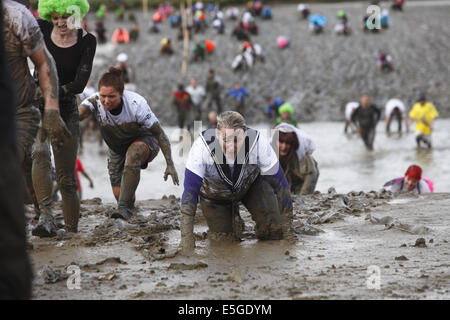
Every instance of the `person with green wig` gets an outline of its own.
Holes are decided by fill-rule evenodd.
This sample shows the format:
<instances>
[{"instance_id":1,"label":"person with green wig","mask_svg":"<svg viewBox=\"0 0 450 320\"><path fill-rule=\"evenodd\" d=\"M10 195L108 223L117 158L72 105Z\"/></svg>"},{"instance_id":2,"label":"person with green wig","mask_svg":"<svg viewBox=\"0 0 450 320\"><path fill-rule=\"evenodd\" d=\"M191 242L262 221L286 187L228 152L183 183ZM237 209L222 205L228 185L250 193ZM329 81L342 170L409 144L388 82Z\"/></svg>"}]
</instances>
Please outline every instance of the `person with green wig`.
<instances>
[{"instance_id":1,"label":"person with green wig","mask_svg":"<svg viewBox=\"0 0 450 320\"><path fill-rule=\"evenodd\" d=\"M351 32L350 24L347 17L346 13L342 10L339 10L337 13L337 20L338 18L337 24L336 24L334 29L336 34L339 35L349 35Z\"/></svg>"},{"instance_id":2,"label":"person with green wig","mask_svg":"<svg viewBox=\"0 0 450 320\"><path fill-rule=\"evenodd\" d=\"M286 102L278 108L278 112L280 116L276 119L276 124L278 125L282 123L288 123L296 127L298 127L297 121L293 118L294 113L294 109L291 104L290 104Z\"/></svg>"},{"instance_id":3,"label":"person with green wig","mask_svg":"<svg viewBox=\"0 0 450 320\"><path fill-rule=\"evenodd\" d=\"M80 202L77 193L77 184L75 176L75 168L80 132L78 110L76 95L82 93L90 77L94 57L96 49L96 38L78 25L89 10L89 3L85 0L39 0L38 9L41 18L38 22L46 45L55 62L59 80L59 107L62 118L71 134L70 138L58 148L53 150L58 183L62 197L62 206L66 231L71 232L78 232L78 226ZM52 199L52 188L50 158L48 139L46 132L40 129L34 145L32 154L33 162L32 174L34 187L41 214L37 225L32 231L33 235L43 237L54 237L56 227L51 209ZM37 104L43 106L42 100L37 96Z\"/></svg>"},{"instance_id":4,"label":"person with green wig","mask_svg":"<svg viewBox=\"0 0 450 320\"><path fill-rule=\"evenodd\" d=\"M96 12L96 14L97 18L101 20L105 18L106 12L106 6L105 4L101 4Z\"/></svg>"}]
</instances>

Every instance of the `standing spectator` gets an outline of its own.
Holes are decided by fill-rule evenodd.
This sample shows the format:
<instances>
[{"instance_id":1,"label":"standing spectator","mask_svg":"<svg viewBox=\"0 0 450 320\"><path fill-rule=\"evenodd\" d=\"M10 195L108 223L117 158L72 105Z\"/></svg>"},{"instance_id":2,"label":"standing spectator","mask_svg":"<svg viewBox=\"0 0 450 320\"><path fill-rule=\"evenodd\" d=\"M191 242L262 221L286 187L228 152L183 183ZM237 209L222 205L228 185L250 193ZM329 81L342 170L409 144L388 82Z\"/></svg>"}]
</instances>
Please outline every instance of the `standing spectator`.
<instances>
[{"instance_id":1,"label":"standing spectator","mask_svg":"<svg viewBox=\"0 0 450 320\"><path fill-rule=\"evenodd\" d=\"M206 95L206 94L205 90L203 86L198 86L197 81L197 79L193 77L191 80L191 83L186 89L190 96L193 104L194 120L202 120L202 103Z\"/></svg>"},{"instance_id":2,"label":"standing spectator","mask_svg":"<svg viewBox=\"0 0 450 320\"><path fill-rule=\"evenodd\" d=\"M245 87L243 87L238 83L236 83L233 89L230 89L227 94L233 98L234 102L233 104L234 110L242 115L244 115L245 103L245 98L249 95Z\"/></svg>"},{"instance_id":3,"label":"standing spectator","mask_svg":"<svg viewBox=\"0 0 450 320\"><path fill-rule=\"evenodd\" d=\"M222 111L222 108L220 95L222 87L221 84L220 78L215 75L215 73L214 69L210 69L208 75L207 81L206 83L207 105L208 109L212 109L212 103L214 103L216 107L216 111L219 115Z\"/></svg>"}]
</instances>

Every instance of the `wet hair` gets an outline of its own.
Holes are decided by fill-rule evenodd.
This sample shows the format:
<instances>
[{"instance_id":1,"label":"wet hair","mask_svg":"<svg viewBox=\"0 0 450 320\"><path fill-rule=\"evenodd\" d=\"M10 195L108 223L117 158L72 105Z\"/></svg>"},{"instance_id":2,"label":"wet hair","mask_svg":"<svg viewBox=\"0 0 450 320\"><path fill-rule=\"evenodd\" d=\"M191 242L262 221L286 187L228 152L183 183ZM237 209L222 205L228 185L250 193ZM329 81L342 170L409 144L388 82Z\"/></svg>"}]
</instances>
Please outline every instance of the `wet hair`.
<instances>
[{"instance_id":1,"label":"wet hair","mask_svg":"<svg viewBox=\"0 0 450 320\"><path fill-rule=\"evenodd\" d=\"M79 9L80 17L84 17L89 10L89 4L87 0L39 0L38 6L38 10L39 16L43 19L51 22L51 14L55 12L61 15L69 14L72 15L77 11L68 10L72 7L76 7Z\"/></svg>"},{"instance_id":2,"label":"wet hair","mask_svg":"<svg viewBox=\"0 0 450 320\"><path fill-rule=\"evenodd\" d=\"M283 142L289 144L291 147L289 152L288 155L284 156L280 156L280 164L281 162L283 168L287 168L286 167L293 159L297 159L297 154L296 152L299 147L299 141L297 136L295 132L286 132L278 131L279 135L279 139L278 137L279 142Z\"/></svg>"},{"instance_id":3,"label":"wet hair","mask_svg":"<svg viewBox=\"0 0 450 320\"><path fill-rule=\"evenodd\" d=\"M234 111L226 111L217 116L217 127L220 131L223 128L237 129L241 129L246 130L246 125L244 117L239 113Z\"/></svg>"},{"instance_id":4,"label":"wet hair","mask_svg":"<svg viewBox=\"0 0 450 320\"><path fill-rule=\"evenodd\" d=\"M180 91L184 91L184 85L182 84L178 84L178 90Z\"/></svg>"},{"instance_id":5,"label":"wet hair","mask_svg":"<svg viewBox=\"0 0 450 320\"><path fill-rule=\"evenodd\" d=\"M114 67L110 67L108 72L104 73L101 77L99 81L98 87L99 91L102 86L114 87L119 93L123 94L124 88L124 81L123 72L119 69Z\"/></svg>"}]
</instances>

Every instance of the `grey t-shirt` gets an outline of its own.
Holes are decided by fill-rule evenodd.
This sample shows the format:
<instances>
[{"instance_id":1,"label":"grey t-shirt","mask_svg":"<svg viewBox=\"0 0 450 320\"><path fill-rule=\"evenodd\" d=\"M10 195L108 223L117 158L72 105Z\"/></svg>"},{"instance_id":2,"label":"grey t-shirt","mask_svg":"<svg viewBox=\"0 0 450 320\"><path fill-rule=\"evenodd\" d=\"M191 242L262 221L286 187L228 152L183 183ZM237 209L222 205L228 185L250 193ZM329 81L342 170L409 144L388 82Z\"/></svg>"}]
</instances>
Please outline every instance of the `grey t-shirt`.
<instances>
[{"instance_id":1,"label":"grey t-shirt","mask_svg":"<svg viewBox=\"0 0 450 320\"><path fill-rule=\"evenodd\" d=\"M19 108L30 105L34 97L36 86L28 67L27 58L32 55L44 45L43 35L35 18L26 7L12 0L3 0L3 7L4 21L3 26L5 45L5 50L7 53L7 64L15 85L16 99L16 106Z\"/></svg>"},{"instance_id":2,"label":"grey t-shirt","mask_svg":"<svg viewBox=\"0 0 450 320\"><path fill-rule=\"evenodd\" d=\"M152 111L145 98L134 92L125 90L123 94L123 106L120 114L114 115L105 109L100 100L99 93L96 93L82 102L80 106L88 107L95 116L100 126L102 136L109 148L116 153L121 154L125 154L130 144L140 137L151 134L149 130L153 125L159 121Z\"/></svg>"}]
</instances>

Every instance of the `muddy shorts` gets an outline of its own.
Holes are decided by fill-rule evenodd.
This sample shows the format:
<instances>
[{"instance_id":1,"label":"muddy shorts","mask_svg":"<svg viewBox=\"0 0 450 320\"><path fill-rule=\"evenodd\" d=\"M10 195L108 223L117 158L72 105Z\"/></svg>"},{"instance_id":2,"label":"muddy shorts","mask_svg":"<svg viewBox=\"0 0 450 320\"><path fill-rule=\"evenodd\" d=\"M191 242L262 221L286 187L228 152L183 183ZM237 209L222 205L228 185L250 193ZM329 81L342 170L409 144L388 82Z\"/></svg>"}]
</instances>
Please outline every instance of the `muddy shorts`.
<instances>
[{"instance_id":1,"label":"muddy shorts","mask_svg":"<svg viewBox=\"0 0 450 320\"><path fill-rule=\"evenodd\" d=\"M17 143L18 150L19 154L19 160L23 162L25 157L31 154L31 149L37 135L38 130L40 126L41 116L39 111L36 107L29 105L31 106L18 108L16 112Z\"/></svg>"},{"instance_id":2,"label":"muddy shorts","mask_svg":"<svg viewBox=\"0 0 450 320\"><path fill-rule=\"evenodd\" d=\"M123 154L117 153L109 149L108 166L108 170L111 184L114 188L120 186L126 158L126 153ZM137 141L144 142L148 147L150 151L149 157L145 164L141 165L141 169L146 169L148 165L157 155L160 149L158 141L154 136L150 135L146 135L134 140Z\"/></svg>"}]
</instances>

